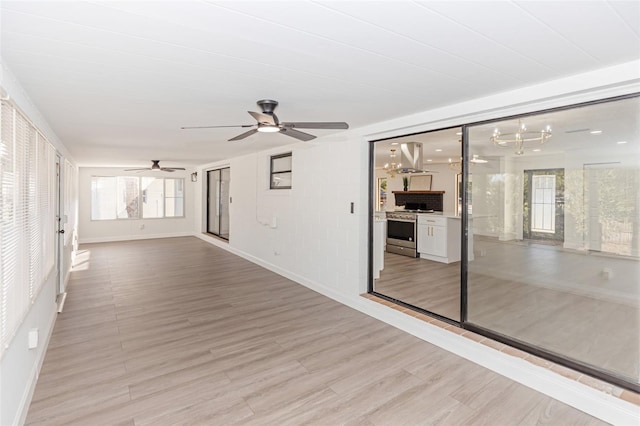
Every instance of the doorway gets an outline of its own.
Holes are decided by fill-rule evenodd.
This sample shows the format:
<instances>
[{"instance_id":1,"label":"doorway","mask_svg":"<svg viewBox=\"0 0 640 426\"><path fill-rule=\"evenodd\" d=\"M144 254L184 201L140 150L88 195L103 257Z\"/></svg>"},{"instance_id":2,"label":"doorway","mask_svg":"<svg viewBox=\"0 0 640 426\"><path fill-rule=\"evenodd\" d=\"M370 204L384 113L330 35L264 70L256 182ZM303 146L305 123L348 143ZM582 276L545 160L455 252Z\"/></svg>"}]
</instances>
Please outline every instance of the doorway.
<instances>
[{"instance_id":1,"label":"doorway","mask_svg":"<svg viewBox=\"0 0 640 426\"><path fill-rule=\"evenodd\" d=\"M64 270L65 261L64 257L65 237L65 231L64 227L66 220L64 206L64 199L65 195L63 190L64 186L64 180L61 155L57 154L55 164L56 180L55 184L56 188L56 198L55 213L56 217L55 240L55 254L54 263L57 271L56 280L56 299L60 305L66 291L65 284Z\"/></svg>"},{"instance_id":2,"label":"doorway","mask_svg":"<svg viewBox=\"0 0 640 426\"><path fill-rule=\"evenodd\" d=\"M558 168L556 169L524 170L523 232L524 239L533 240L550 243L564 243L564 195L565 191L564 178L564 169Z\"/></svg>"},{"instance_id":3,"label":"doorway","mask_svg":"<svg viewBox=\"0 0 640 426\"><path fill-rule=\"evenodd\" d=\"M229 229L230 231L229 213L230 195L229 197L230 179L230 167L207 171L207 232L223 239L229 240Z\"/></svg>"}]
</instances>

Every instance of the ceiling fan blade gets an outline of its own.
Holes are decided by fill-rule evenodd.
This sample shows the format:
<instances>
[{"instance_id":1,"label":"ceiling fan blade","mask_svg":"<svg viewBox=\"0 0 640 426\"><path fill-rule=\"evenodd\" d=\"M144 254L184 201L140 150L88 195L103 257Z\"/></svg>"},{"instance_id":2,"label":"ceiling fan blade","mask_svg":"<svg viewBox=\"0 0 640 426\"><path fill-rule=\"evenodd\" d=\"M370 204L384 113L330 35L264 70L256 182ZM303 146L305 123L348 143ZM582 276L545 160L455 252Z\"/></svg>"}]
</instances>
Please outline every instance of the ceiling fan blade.
<instances>
[{"instance_id":1,"label":"ceiling fan blade","mask_svg":"<svg viewBox=\"0 0 640 426\"><path fill-rule=\"evenodd\" d=\"M179 170L185 170L185 168L175 167L162 167L161 170L164 171L173 172Z\"/></svg>"},{"instance_id":2,"label":"ceiling fan blade","mask_svg":"<svg viewBox=\"0 0 640 426\"><path fill-rule=\"evenodd\" d=\"M246 128L256 126L252 124L253 125L231 125L211 126L186 126L179 128L182 129L187 129L185 130L194 129L198 129L219 128L231 128L229 127L238 128Z\"/></svg>"},{"instance_id":3,"label":"ceiling fan blade","mask_svg":"<svg viewBox=\"0 0 640 426\"><path fill-rule=\"evenodd\" d=\"M278 120L275 114L270 114L272 115L248 111L249 114L260 123L264 123L276 126L277 124L278 126Z\"/></svg>"},{"instance_id":4,"label":"ceiling fan blade","mask_svg":"<svg viewBox=\"0 0 640 426\"><path fill-rule=\"evenodd\" d=\"M243 139L258 132L257 129L252 129L233 138L229 139L229 141L235 141Z\"/></svg>"},{"instance_id":5,"label":"ceiling fan blade","mask_svg":"<svg viewBox=\"0 0 640 426\"><path fill-rule=\"evenodd\" d=\"M282 124L283 126L289 128L319 129L348 129L349 125L345 122L287 122Z\"/></svg>"},{"instance_id":6,"label":"ceiling fan blade","mask_svg":"<svg viewBox=\"0 0 640 426\"><path fill-rule=\"evenodd\" d=\"M124 169L124 171L141 171L152 170L149 168L134 168L130 169Z\"/></svg>"},{"instance_id":7,"label":"ceiling fan blade","mask_svg":"<svg viewBox=\"0 0 640 426\"><path fill-rule=\"evenodd\" d=\"M285 128L283 127L280 132L280 133L303 141L308 141L316 138L316 136L296 130L295 130L291 128Z\"/></svg>"}]
</instances>

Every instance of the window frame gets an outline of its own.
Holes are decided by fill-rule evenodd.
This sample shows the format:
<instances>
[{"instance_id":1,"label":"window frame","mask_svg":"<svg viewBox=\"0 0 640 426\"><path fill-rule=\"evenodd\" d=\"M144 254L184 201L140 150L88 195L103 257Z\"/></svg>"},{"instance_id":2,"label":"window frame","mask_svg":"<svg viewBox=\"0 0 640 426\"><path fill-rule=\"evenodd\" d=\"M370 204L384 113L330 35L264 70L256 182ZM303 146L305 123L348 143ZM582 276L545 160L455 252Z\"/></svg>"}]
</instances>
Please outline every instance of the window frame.
<instances>
[{"instance_id":1,"label":"window frame","mask_svg":"<svg viewBox=\"0 0 640 426\"><path fill-rule=\"evenodd\" d=\"M90 221L94 222L113 221L145 220L168 219L178 219L186 217L186 205L185 200L186 186L184 177L167 177L145 176L122 175L91 175L91 198ZM118 178L136 178L138 181L138 203L137 216L133 217L119 218L117 212L117 207L115 213L115 218L102 219L93 217L93 183L95 178L114 178L118 183ZM154 217L144 217L143 187L142 182L145 177L151 177L157 179L162 179L162 216ZM170 197L171 199L182 199L182 215L178 216L166 216L166 189L167 179L176 180L182 180L183 197ZM118 198L117 185L116 190L115 197ZM117 200L114 200L114 205L117 205Z\"/></svg>"},{"instance_id":2,"label":"window frame","mask_svg":"<svg viewBox=\"0 0 640 426\"><path fill-rule=\"evenodd\" d=\"M292 189L292 160L292 151L287 153L279 154L270 156L269 189L271 190L275 190ZM291 158L290 162L291 162L290 168L286 170L282 170L274 171L274 162L279 159L288 157ZM277 186L275 178L279 175L287 174L287 172L290 176L290 181L291 183L287 186Z\"/></svg>"}]
</instances>

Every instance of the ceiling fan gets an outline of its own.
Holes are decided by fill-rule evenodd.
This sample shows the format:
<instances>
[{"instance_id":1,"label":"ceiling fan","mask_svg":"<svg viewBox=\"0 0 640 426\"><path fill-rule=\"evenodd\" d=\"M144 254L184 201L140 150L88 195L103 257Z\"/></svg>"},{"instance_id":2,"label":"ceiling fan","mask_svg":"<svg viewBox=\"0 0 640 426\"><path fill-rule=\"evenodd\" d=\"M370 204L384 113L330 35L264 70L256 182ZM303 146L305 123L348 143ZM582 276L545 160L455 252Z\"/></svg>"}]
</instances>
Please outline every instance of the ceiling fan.
<instances>
[{"instance_id":1,"label":"ceiling fan","mask_svg":"<svg viewBox=\"0 0 640 426\"><path fill-rule=\"evenodd\" d=\"M160 160L150 160L152 161L152 165L151 167L143 168L139 168L125 169L125 171L156 171L173 172L177 170L185 170L185 168L179 167L162 167L158 164Z\"/></svg>"},{"instance_id":2,"label":"ceiling fan","mask_svg":"<svg viewBox=\"0 0 640 426\"><path fill-rule=\"evenodd\" d=\"M235 141L243 139L256 133L257 132L274 133L278 132L291 137L304 141L308 141L317 137L315 136L295 129L349 129L347 122L280 122L274 111L278 104L275 100L264 99L257 101L257 105L261 108L262 113L247 111L257 122L256 124L244 125L216 126L207 126L181 127L181 129L193 129L216 128L230 127L251 128L250 130L228 140Z\"/></svg>"}]
</instances>

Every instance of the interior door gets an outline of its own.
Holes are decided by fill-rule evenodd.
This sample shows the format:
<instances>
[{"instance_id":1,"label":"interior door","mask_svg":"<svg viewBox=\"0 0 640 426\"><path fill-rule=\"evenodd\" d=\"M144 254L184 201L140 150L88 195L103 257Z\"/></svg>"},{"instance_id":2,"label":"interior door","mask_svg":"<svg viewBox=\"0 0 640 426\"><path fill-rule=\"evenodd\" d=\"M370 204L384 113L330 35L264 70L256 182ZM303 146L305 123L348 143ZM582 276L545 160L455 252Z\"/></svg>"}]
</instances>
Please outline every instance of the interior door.
<instances>
[{"instance_id":1,"label":"interior door","mask_svg":"<svg viewBox=\"0 0 640 426\"><path fill-rule=\"evenodd\" d=\"M57 273L56 279L57 285L56 298L58 299L61 295L65 293L64 265L65 261L64 257L65 225L66 220L64 209L63 177L62 158L57 154L55 163L56 173L56 204L55 209L56 215L56 219L55 256L54 260Z\"/></svg>"},{"instance_id":2,"label":"interior door","mask_svg":"<svg viewBox=\"0 0 640 426\"><path fill-rule=\"evenodd\" d=\"M540 170L524 170L523 238L533 240L544 240L556 242L564 242L564 169L544 169Z\"/></svg>"}]
</instances>

